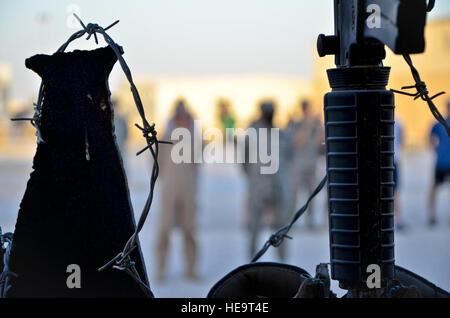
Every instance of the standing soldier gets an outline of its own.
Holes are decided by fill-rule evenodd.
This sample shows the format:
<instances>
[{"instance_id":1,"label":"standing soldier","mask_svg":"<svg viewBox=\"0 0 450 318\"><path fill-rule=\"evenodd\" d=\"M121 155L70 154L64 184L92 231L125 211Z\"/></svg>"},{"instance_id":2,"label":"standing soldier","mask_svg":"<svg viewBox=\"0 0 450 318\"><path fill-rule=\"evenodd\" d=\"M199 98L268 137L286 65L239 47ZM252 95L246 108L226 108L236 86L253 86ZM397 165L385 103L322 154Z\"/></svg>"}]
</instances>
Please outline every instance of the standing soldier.
<instances>
[{"instance_id":1,"label":"standing soldier","mask_svg":"<svg viewBox=\"0 0 450 318\"><path fill-rule=\"evenodd\" d=\"M232 113L230 103L225 99L221 99L218 104L219 119L222 126L222 129L227 140L231 140L234 136L227 131L227 129L231 129L235 128L235 119Z\"/></svg>"},{"instance_id":2,"label":"standing soldier","mask_svg":"<svg viewBox=\"0 0 450 318\"><path fill-rule=\"evenodd\" d=\"M320 157L320 150L324 139L322 126L319 119L314 116L309 101L303 100L301 103L303 118L299 121L291 123L290 127L292 139L293 156L291 165L292 169L291 176L291 182L289 200L289 211L294 211L298 190L308 191L308 197L315 188L316 170L317 163ZM312 201L308 210L307 225L310 230L313 226L313 218L311 213L313 207Z\"/></svg>"},{"instance_id":3,"label":"standing soldier","mask_svg":"<svg viewBox=\"0 0 450 318\"><path fill-rule=\"evenodd\" d=\"M268 224L278 228L282 226L284 222L281 195L281 184L278 173L272 174L261 174L261 169L262 163L258 161L257 163L249 163L249 151L258 151L258 149L251 149L248 143L246 143L245 155L246 159L243 167L248 179L248 199L247 203L248 211L248 227L250 234L250 256L253 257L257 251L258 237L262 225L263 217ZM270 130L273 129L274 103L270 101L265 101L260 104L260 110L261 114L259 119L255 121L250 125L249 129L255 129L259 147L262 143L266 143L268 149L273 149L273 145L271 145ZM277 249L280 259L284 261L285 255L283 244ZM267 129L266 140L261 140L260 129Z\"/></svg>"},{"instance_id":4,"label":"standing soldier","mask_svg":"<svg viewBox=\"0 0 450 318\"><path fill-rule=\"evenodd\" d=\"M157 278L160 282L164 280L165 276L167 258L171 231L178 220L183 231L185 259L186 265L185 278L195 280L198 278L196 270L197 252L196 235L195 231L196 223L196 205L197 183L197 166L194 161L194 150L191 146L191 159L190 163L174 163L170 157L171 147L161 147L160 157L158 161L161 169L160 172L162 188L162 209L160 215L158 230L157 252L158 260ZM185 102L181 99L176 102L175 113L168 123L165 132L163 140L171 140L171 132L177 128L184 128L188 129L192 137L194 136L194 121L192 116L185 107Z\"/></svg>"}]
</instances>

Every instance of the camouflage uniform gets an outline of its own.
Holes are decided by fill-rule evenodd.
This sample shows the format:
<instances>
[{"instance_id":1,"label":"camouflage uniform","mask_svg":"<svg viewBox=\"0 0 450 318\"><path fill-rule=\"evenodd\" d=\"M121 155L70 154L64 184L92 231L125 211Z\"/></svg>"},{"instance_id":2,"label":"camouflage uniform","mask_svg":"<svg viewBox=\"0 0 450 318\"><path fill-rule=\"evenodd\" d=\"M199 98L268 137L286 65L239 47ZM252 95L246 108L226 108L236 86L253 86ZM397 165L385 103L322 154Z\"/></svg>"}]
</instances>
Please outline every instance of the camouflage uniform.
<instances>
[{"instance_id":1,"label":"camouflage uniform","mask_svg":"<svg viewBox=\"0 0 450 318\"><path fill-rule=\"evenodd\" d=\"M302 120L291 124L289 128L289 133L292 144L294 136L299 132L306 133L308 137L305 143L300 146L292 146L292 159L290 163L290 183L288 196L287 209L291 211L296 210L296 202L298 190L301 190L309 196L316 185L316 169L320 154L318 140L320 140L322 136L322 126L318 120L306 121ZM307 212L307 223L308 227L312 227L313 223L311 212L313 209L313 202L311 202Z\"/></svg>"},{"instance_id":2,"label":"camouflage uniform","mask_svg":"<svg viewBox=\"0 0 450 318\"><path fill-rule=\"evenodd\" d=\"M272 174L261 174L261 167L266 165L258 161L257 163L248 163L249 151L248 143L246 143L245 148L246 159L243 167L248 179L248 199L247 203L248 213L248 226L250 234L250 254L253 257L259 248L258 243L258 235L262 225L262 215L265 209L269 208L273 209L274 221L271 225L275 228L281 227L286 219L283 216L283 194L281 181L279 172ZM267 136L267 149L271 150L270 128L274 128L265 123L263 120L257 120L250 125L250 128L256 128L259 148L259 128L265 128L269 129ZM278 249L280 258L284 259L284 249L281 245Z\"/></svg>"}]
</instances>

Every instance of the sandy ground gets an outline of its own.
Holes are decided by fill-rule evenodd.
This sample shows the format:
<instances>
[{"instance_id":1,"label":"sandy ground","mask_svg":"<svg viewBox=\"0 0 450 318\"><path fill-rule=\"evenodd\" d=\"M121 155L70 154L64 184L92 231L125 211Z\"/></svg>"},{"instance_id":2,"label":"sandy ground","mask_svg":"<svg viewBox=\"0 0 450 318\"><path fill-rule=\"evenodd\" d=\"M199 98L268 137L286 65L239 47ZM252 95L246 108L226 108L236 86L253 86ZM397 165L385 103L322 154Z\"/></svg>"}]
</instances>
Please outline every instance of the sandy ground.
<instances>
[{"instance_id":1,"label":"sandy ground","mask_svg":"<svg viewBox=\"0 0 450 318\"><path fill-rule=\"evenodd\" d=\"M203 165L201 169L198 196L198 242L200 251L199 268L200 280L194 282L185 280L183 276L183 250L182 237L177 229L173 233L167 280L163 283L156 283L155 258L154 251L159 212L157 199L140 237L152 289L157 297L205 297L212 286L227 273L235 268L248 262L250 257L247 252L247 234L242 222L247 186L246 181L237 165ZM450 290L450 274L447 269L450 262L450 183L441 188L438 199L438 217L439 223L435 229L428 228L426 222L426 201L428 188L432 180L433 157L431 153L422 151L405 153L402 160L400 201L407 227L404 232L396 232L395 243L396 263L416 272L445 289ZM310 273L314 273L315 265L321 262L329 262L328 232L324 224L324 206L325 194L321 193L315 203L314 217L317 229L310 231L306 230L302 219L292 232L293 240L288 242L288 263L304 268ZM0 225L4 232L13 231L18 209L31 169L32 151L15 155L0 155ZM126 155L126 165L134 209L137 219L145 201L148 189L149 158L144 155L137 158L131 155ZM272 248L261 260L276 261L276 254ZM261 245L271 232L266 228L261 236ZM341 296L344 292L338 288L336 281L331 286ZM319 175L324 174L323 163ZM304 197L299 196L299 205Z\"/></svg>"}]
</instances>

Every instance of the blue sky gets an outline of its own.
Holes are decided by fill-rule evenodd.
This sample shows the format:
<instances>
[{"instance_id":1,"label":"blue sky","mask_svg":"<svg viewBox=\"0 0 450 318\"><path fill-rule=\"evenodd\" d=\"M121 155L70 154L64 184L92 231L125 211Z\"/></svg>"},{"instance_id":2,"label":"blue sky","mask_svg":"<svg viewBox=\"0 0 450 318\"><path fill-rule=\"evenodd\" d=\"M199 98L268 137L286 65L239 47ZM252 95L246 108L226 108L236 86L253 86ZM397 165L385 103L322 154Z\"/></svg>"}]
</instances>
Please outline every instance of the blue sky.
<instances>
[{"instance_id":1,"label":"blue sky","mask_svg":"<svg viewBox=\"0 0 450 318\"><path fill-rule=\"evenodd\" d=\"M28 0L0 0L0 60L8 62L13 69L12 97L31 96L38 90L39 78L24 66L24 59L37 53L53 53L76 29L67 26L69 5L74 4L79 8L83 20L105 26L117 19L121 22L110 31L110 35L125 48L125 57L133 73L154 75L169 74L188 74L263 73L310 76L316 36L320 33L333 33L333 0L184 0L110 1L76 0L67 1L47 0L34 1ZM450 0L437 0L437 4L431 18L450 14ZM94 41L79 39L70 46L69 50L77 48L83 49L96 47ZM111 78L112 87L123 79L116 66Z\"/></svg>"}]
</instances>

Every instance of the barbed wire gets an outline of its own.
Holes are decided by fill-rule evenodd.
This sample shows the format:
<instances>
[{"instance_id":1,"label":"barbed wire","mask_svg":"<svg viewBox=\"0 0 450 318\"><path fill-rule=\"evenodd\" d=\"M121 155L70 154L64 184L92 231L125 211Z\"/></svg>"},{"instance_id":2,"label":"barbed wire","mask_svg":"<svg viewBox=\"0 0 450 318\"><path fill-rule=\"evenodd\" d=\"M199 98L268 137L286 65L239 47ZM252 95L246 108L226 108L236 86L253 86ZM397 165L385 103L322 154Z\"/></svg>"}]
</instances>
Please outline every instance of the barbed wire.
<instances>
[{"instance_id":1,"label":"barbed wire","mask_svg":"<svg viewBox=\"0 0 450 318\"><path fill-rule=\"evenodd\" d=\"M420 75L418 71L414 66L411 58L408 54L403 55L406 62L410 68L412 75L415 81L415 85L405 86L401 88L402 90L414 88L416 89L416 93L410 93L398 90L391 89L392 92L405 95L414 97L414 100L420 98L427 103L431 112L438 122L442 124L446 130L448 136L450 137L450 128L447 123L445 119L439 111L435 105L432 100L437 97L446 93L443 91L438 93L430 97L427 87L424 81L422 81Z\"/></svg>"},{"instance_id":2,"label":"barbed wire","mask_svg":"<svg viewBox=\"0 0 450 318\"><path fill-rule=\"evenodd\" d=\"M70 43L86 34L88 40L93 36L97 45L98 41L97 33L101 34L108 45L114 52L129 83L135 104L142 121L142 125L134 124L142 132L147 144L142 150L138 151L136 155L139 155L149 149L153 162L150 181L150 189L144 206L134 232L126 243L122 251L117 254L114 258L98 269L98 271L102 271L109 267L126 272L130 276L137 282L145 294L150 297L153 296L150 288L140 276L130 255L137 247L137 238L144 225L149 213L153 201L155 184L159 174L158 156L159 150L158 143L169 144L173 144L171 142L158 140L154 122L151 126L145 116L145 111L139 94L132 77L131 72L122 55L124 50L105 32L109 29L117 24L120 20L117 20L105 28L93 23L85 25L77 15L72 13L81 25L82 29L72 34L69 38L56 52L64 52ZM37 142L44 143L40 128L40 121L42 114L42 105L45 87L43 83L41 83L37 102L34 108L35 112L33 118L12 118L13 121L22 120L30 120L31 124L36 128ZM86 159L89 160L88 143L86 138Z\"/></svg>"},{"instance_id":3,"label":"barbed wire","mask_svg":"<svg viewBox=\"0 0 450 318\"><path fill-rule=\"evenodd\" d=\"M137 238L144 225L150 210L154 195L154 189L159 173L158 157L159 149L159 143L171 143L157 140L157 134L154 123L150 125L146 118L144 109L137 89L132 78L131 72L122 55L123 51L112 39L105 31L118 23L119 19L104 29L97 24L88 23L86 26L79 17L74 12L74 15L81 25L83 29L75 33L60 49L64 50L71 41L87 33L88 34L87 41L93 35L97 44L98 42L97 33L101 34L106 42L113 50L129 83L134 101L142 121L142 126L135 124L136 127L141 130L147 143L146 147L139 151L136 155L139 155L149 149L153 160L153 164L150 181L150 191L138 222L134 232L125 245L122 251L117 254L114 258L98 269L98 271L102 271L109 267L126 272L131 277L137 282L146 295L150 297L153 295L150 288L142 279L136 268L135 263L131 258L130 254L137 248Z\"/></svg>"},{"instance_id":4,"label":"barbed wire","mask_svg":"<svg viewBox=\"0 0 450 318\"><path fill-rule=\"evenodd\" d=\"M45 88L43 82L41 82L39 90L37 102L33 103L34 107L34 114L32 118L23 117L11 118L11 121L28 121L36 128L37 143L45 143L40 128L42 113L42 105L44 98L44 90ZM82 36L86 33L88 33L87 41L91 36L93 34L95 38L96 44L98 44L98 39L94 31L96 24L90 24L86 27L76 15L74 14L83 27L83 29L76 32L55 52L60 53L64 52L70 42ZM118 20L102 30L106 31L119 22Z\"/></svg>"},{"instance_id":5,"label":"barbed wire","mask_svg":"<svg viewBox=\"0 0 450 318\"><path fill-rule=\"evenodd\" d=\"M392 92L405 95L414 97L414 100L420 98L427 103L431 112L438 122L442 124L446 130L448 136L450 137L450 128L444 118L435 105L432 100L437 97L446 93L443 91L438 93L430 97L425 82L421 80L420 74L413 64L412 60L409 54L404 54L403 56L406 62L410 68L415 84L408 86L404 86L401 88L402 90L414 88L416 89L416 93L410 93L398 90L391 89ZM429 0L427 4L426 11L428 12L432 11L435 5L435 0Z\"/></svg>"},{"instance_id":6,"label":"barbed wire","mask_svg":"<svg viewBox=\"0 0 450 318\"><path fill-rule=\"evenodd\" d=\"M30 121L31 125L36 128L37 143L44 143L44 138L43 140L40 128L41 119L41 115L43 96L44 86L41 82L39 92L38 99L36 103L33 103L34 109L34 114L32 118L21 117L17 118L11 118L11 121Z\"/></svg>"}]
</instances>

